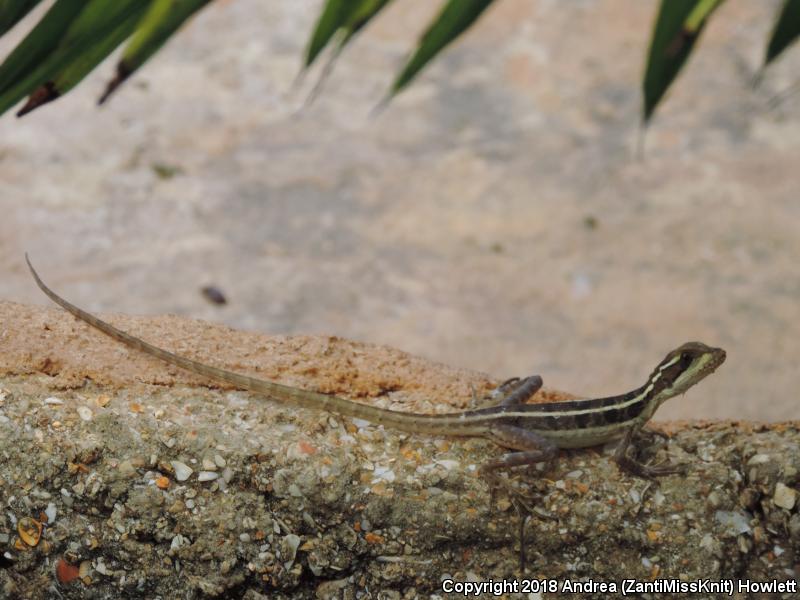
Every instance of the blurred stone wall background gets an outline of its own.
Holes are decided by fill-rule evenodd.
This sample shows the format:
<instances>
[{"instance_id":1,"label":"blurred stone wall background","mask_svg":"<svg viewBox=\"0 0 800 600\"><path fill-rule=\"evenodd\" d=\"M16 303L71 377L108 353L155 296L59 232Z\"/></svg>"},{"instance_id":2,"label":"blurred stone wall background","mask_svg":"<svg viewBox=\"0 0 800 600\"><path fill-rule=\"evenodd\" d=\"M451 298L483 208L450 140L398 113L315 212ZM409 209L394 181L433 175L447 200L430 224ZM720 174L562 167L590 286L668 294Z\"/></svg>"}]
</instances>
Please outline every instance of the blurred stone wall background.
<instances>
[{"instance_id":1,"label":"blurred stone wall background","mask_svg":"<svg viewBox=\"0 0 800 600\"><path fill-rule=\"evenodd\" d=\"M397 1L342 57L317 102L301 109L317 72L293 89L304 46L320 7L319 1L268 2L219 0L206 9L102 109L93 106L114 68L108 62L67 97L18 121L9 113L0 122L0 294L4 299L45 305L23 264L26 249L47 281L66 297L91 310L143 314L178 313L269 333L331 334L390 345L433 359L506 377L540 372L547 385L582 395L617 394L639 385L669 349L692 338L727 348L728 362L713 379L659 411L660 418L796 418L797 360L800 353L800 209L796 160L800 152L800 93L780 95L798 82L800 47L786 52L756 90L751 87L778 2L725 3L647 133L644 159L636 159L641 78L656 2L503 0L380 115L370 115L436 7L422 0ZM230 303L213 306L199 292L207 283L222 289ZM7 53L15 36L0 46Z\"/></svg>"}]
</instances>

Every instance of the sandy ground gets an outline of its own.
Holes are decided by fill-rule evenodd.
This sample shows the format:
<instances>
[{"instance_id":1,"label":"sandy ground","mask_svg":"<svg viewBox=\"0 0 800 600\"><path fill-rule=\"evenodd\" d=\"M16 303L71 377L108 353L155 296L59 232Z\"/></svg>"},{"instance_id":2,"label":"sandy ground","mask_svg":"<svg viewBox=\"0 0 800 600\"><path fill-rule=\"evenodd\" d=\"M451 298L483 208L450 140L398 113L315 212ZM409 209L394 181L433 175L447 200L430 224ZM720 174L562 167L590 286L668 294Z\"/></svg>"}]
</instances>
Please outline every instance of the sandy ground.
<instances>
[{"instance_id":1,"label":"sandy ground","mask_svg":"<svg viewBox=\"0 0 800 600\"><path fill-rule=\"evenodd\" d=\"M800 131L797 96L772 101L797 80L800 49L785 55L756 90L750 86L777 3L725 3L647 136L645 160L634 159L644 53L657 2L505 0L491 10L478 26L381 115L369 116L432 10L423 0L398 2L341 59L320 100L299 111L314 76L294 91L292 83L320 2L219 1L208 8L102 110L93 106L113 68L108 63L66 98L19 121L6 114L0 124L0 299L46 304L24 267L23 252L29 250L43 276L64 296L92 310L142 314L177 313L266 333L326 334L387 345L452 365L488 372L496 378L540 372L549 386L582 395L614 394L637 386L669 349L692 338L727 348L729 361L712 379L659 411L661 418L796 419L800 226L796 171ZM218 286L230 301L223 308L211 304L199 292L208 283ZM163 177L164 165L178 174Z\"/></svg>"}]
</instances>

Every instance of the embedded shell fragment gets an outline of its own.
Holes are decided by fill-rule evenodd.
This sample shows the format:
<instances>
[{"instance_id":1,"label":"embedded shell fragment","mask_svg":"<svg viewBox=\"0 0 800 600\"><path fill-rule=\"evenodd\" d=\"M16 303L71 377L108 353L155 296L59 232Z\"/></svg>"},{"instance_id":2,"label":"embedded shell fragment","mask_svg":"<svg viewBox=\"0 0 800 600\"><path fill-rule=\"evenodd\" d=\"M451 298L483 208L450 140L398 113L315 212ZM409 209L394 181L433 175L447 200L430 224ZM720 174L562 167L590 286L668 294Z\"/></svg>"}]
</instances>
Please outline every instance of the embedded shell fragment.
<instances>
[{"instance_id":1,"label":"embedded shell fragment","mask_svg":"<svg viewBox=\"0 0 800 600\"><path fill-rule=\"evenodd\" d=\"M28 547L33 547L37 546L41 538L43 527L42 523L30 517L23 517L18 523L17 529L18 531L19 537Z\"/></svg>"}]
</instances>

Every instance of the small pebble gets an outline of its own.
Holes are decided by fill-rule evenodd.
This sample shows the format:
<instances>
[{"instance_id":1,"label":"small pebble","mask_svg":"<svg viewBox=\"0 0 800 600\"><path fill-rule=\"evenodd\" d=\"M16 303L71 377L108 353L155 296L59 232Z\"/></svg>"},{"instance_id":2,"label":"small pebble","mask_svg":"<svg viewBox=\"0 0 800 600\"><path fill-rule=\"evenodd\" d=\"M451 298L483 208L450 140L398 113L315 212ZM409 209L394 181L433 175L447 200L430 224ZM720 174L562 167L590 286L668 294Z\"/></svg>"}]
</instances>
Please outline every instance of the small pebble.
<instances>
[{"instance_id":1,"label":"small pebble","mask_svg":"<svg viewBox=\"0 0 800 600\"><path fill-rule=\"evenodd\" d=\"M198 481L204 482L207 481L212 481L218 478L219 474L215 472L211 471L200 471L198 474Z\"/></svg>"},{"instance_id":2,"label":"small pebble","mask_svg":"<svg viewBox=\"0 0 800 600\"><path fill-rule=\"evenodd\" d=\"M381 466L375 469L374 477L373 481L384 480L382 481L393 482L396 478L396 474L390 468Z\"/></svg>"},{"instance_id":3,"label":"small pebble","mask_svg":"<svg viewBox=\"0 0 800 600\"><path fill-rule=\"evenodd\" d=\"M103 575L109 575L109 572L107 567L104 562L100 561L99 560L95 566L95 570L99 573Z\"/></svg>"},{"instance_id":4,"label":"small pebble","mask_svg":"<svg viewBox=\"0 0 800 600\"><path fill-rule=\"evenodd\" d=\"M44 400L44 404L49 405L60 405L64 404L64 400L54 397L49 397Z\"/></svg>"},{"instance_id":5,"label":"small pebble","mask_svg":"<svg viewBox=\"0 0 800 600\"><path fill-rule=\"evenodd\" d=\"M722 504L722 500L719 493L716 490L709 493L706 498L706 502L713 508L718 509Z\"/></svg>"},{"instance_id":6,"label":"small pebble","mask_svg":"<svg viewBox=\"0 0 800 600\"><path fill-rule=\"evenodd\" d=\"M47 521L48 525L52 525L55 521L57 516L57 509L54 503L49 503L44 511L47 517Z\"/></svg>"},{"instance_id":7,"label":"small pebble","mask_svg":"<svg viewBox=\"0 0 800 600\"><path fill-rule=\"evenodd\" d=\"M439 460L435 461L435 463L443 467L447 470L454 470L459 468L461 464L459 461L448 459Z\"/></svg>"},{"instance_id":8,"label":"small pebble","mask_svg":"<svg viewBox=\"0 0 800 600\"><path fill-rule=\"evenodd\" d=\"M226 461L221 455L217 454L215 455L214 455L213 459L215 463L219 468L223 468L227 465Z\"/></svg>"},{"instance_id":9,"label":"small pebble","mask_svg":"<svg viewBox=\"0 0 800 600\"><path fill-rule=\"evenodd\" d=\"M284 565L285 568L290 569L296 557L296 554L301 542L301 538L295 534L290 534L284 537L284 542L288 551Z\"/></svg>"},{"instance_id":10,"label":"small pebble","mask_svg":"<svg viewBox=\"0 0 800 600\"><path fill-rule=\"evenodd\" d=\"M772 462L772 456L765 454L756 454L750 458L747 463L748 466L760 464L766 464Z\"/></svg>"},{"instance_id":11,"label":"small pebble","mask_svg":"<svg viewBox=\"0 0 800 600\"><path fill-rule=\"evenodd\" d=\"M177 481L184 481L188 479L193 473L193 469L184 463L177 461L171 461L170 463L173 468L175 473L175 477Z\"/></svg>"},{"instance_id":12,"label":"small pebble","mask_svg":"<svg viewBox=\"0 0 800 600\"><path fill-rule=\"evenodd\" d=\"M55 570L57 581L63 584L67 584L76 579L81 575L78 567L69 563L62 558L57 561Z\"/></svg>"},{"instance_id":13,"label":"small pebble","mask_svg":"<svg viewBox=\"0 0 800 600\"><path fill-rule=\"evenodd\" d=\"M189 540L180 534L176 534L171 541L170 547L173 551L177 549L188 544Z\"/></svg>"},{"instance_id":14,"label":"small pebble","mask_svg":"<svg viewBox=\"0 0 800 600\"><path fill-rule=\"evenodd\" d=\"M215 286L210 285L208 286L204 286L201 290L203 296L211 303L219 305L223 305L227 303L227 299L221 290Z\"/></svg>"},{"instance_id":15,"label":"small pebble","mask_svg":"<svg viewBox=\"0 0 800 600\"><path fill-rule=\"evenodd\" d=\"M800 513L795 513L789 521L788 528L791 540L800 541Z\"/></svg>"},{"instance_id":16,"label":"small pebble","mask_svg":"<svg viewBox=\"0 0 800 600\"><path fill-rule=\"evenodd\" d=\"M790 510L795 506L797 496L797 492L793 489L780 482L779 481L776 485L773 501L776 506Z\"/></svg>"}]
</instances>

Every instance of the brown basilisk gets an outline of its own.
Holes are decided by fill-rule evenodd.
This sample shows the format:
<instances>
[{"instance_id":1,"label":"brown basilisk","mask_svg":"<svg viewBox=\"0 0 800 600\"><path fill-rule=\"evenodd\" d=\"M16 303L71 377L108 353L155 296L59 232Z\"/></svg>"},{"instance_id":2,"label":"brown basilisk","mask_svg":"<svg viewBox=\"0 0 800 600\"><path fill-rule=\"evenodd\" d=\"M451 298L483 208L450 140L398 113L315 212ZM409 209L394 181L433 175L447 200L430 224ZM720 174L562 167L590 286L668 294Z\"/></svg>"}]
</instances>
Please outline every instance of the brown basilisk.
<instances>
[{"instance_id":1,"label":"brown basilisk","mask_svg":"<svg viewBox=\"0 0 800 600\"><path fill-rule=\"evenodd\" d=\"M643 385L625 394L603 398L536 404L525 403L543 384L539 375L507 382L497 389L504 396L500 404L491 407L450 414L431 415L389 410L363 404L339 397L296 388L247 376L198 362L162 349L120 330L63 299L43 283L26 256L28 265L37 284L46 295L73 315L125 345L197 374L222 381L290 405L321 410L361 419L406 432L448 436L481 437L516 451L484 464L482 469L490 471L551 460L559 448L578 448L598 445L621 436L615 455L616 462L624 469L643 478L676 472L675 466L647 466L632 458L628 451L635 433L648 421L663 402L684 392L710 374L725 361L725 351L699 342L687 342L669 353L656 367Z\"/></svg>"}]
</instances>

